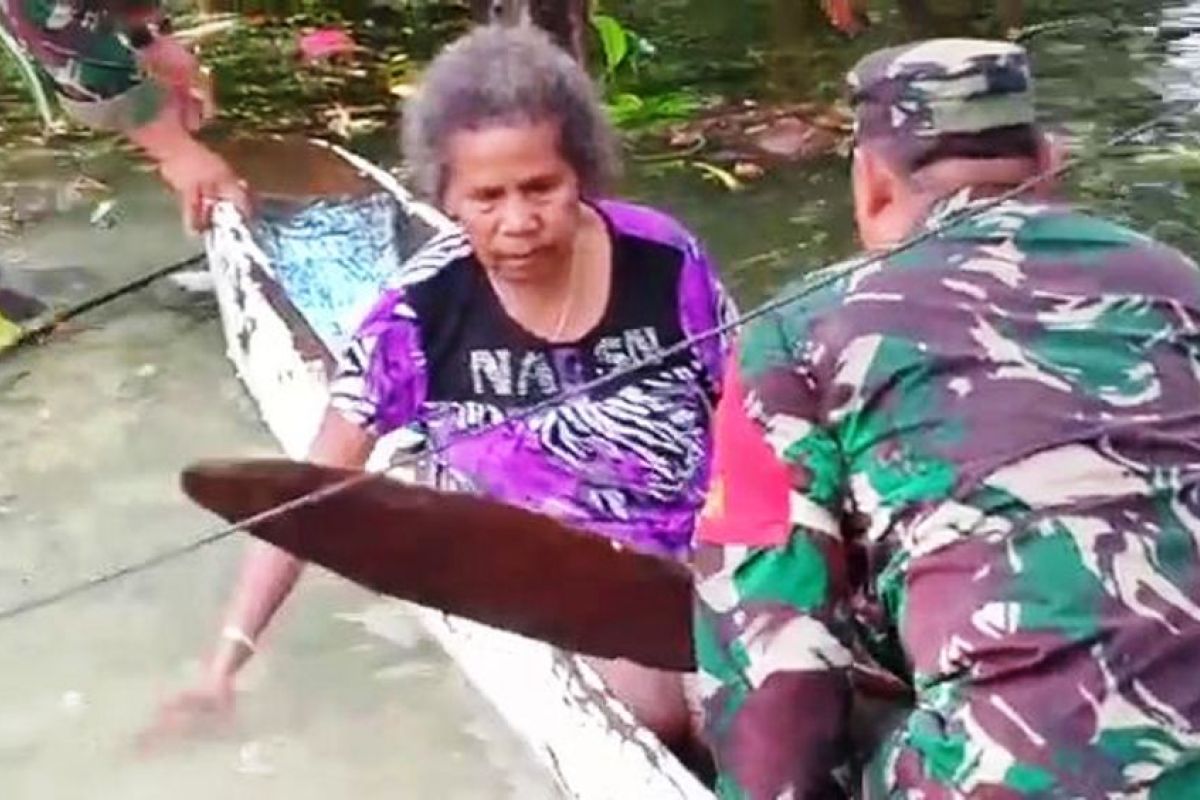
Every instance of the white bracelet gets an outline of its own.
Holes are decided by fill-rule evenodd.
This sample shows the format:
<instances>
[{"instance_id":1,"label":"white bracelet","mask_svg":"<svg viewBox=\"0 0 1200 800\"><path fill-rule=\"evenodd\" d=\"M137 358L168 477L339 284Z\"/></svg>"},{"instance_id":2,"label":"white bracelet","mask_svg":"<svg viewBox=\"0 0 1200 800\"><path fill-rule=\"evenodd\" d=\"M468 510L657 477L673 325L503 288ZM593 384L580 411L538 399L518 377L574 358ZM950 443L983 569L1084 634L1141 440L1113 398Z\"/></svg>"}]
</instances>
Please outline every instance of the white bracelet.
<instances>
[{"instance_id":1,"label":"white bracelet","mask_svg":"<svg viewBox=\"0 0 1200 800\"><path fill-rule=\"evenodd\" d=\"M243 645L252 653L257 653L257 647L253 639L244 631L241 628L234 625L226 625L221 632L221 637L227 640L235 642Z\"/></svg>"}]
</instances>

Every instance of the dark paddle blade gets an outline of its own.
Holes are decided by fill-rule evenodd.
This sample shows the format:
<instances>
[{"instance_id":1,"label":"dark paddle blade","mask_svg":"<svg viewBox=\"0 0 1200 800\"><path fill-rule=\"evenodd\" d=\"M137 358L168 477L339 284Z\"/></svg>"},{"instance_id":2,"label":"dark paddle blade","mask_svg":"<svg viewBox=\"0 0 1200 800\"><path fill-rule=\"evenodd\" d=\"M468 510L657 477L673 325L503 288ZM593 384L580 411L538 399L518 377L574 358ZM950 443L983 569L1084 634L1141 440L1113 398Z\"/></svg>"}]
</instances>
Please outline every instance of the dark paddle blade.
<instances>
[{"instance_id":1,"label":"dark paddle blade","mask_svg":"<svg viewBox=\"0 0 1200 800\"><path fill-rule=\"evenodd\" d=\"M444 493L373 475L369 480L250 528L250 533L371 589L589 655L626 658L653 667L681 671L694 669L691 635L691 577L684 565L621 548L603 538L584 533L544 516L468 494ZM183 489L195 501L232 523L360 473L283 460L202 461L185 469L182 476Z\"/></svg>"},{"instance_id":2,"label":"dark paddle blade","mask_svg":"<svg viewBox=\"0 0 1200 800\"><path fill-rule=\"evenodd\" d=\"M447 493L409 485L378 475L310 505L304 505L248 529L256 536L371 589L589 655L624 658L653 667L679 671L693 671L691 574L674 561L630 551L544 516L472 495ZM234 522L363 473L283 460L230 460L197 463L183 471L183 489L195 502ZM851 677L859 693L893 702L905 698L911 691L901 680L877 667L856 665Z\"/></svg>"}]
</instances>

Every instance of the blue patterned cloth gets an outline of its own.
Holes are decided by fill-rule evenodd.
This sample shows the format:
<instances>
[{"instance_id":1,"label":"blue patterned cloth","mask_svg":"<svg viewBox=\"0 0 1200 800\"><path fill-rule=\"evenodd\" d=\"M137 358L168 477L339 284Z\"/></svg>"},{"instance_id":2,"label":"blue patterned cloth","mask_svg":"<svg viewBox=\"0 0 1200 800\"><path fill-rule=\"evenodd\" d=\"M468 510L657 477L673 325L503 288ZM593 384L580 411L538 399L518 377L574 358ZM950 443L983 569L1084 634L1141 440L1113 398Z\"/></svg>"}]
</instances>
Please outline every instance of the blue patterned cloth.
<instances>
[{"instance_id":1,"label":"blue patterned cloth","mask_svg":"<svg viewBox=\"0 0 1200 800\"><path fill-rule=\"evenodd\" d=\"M288 297L331 352L340 352L381 293L383 283L401 267L399 208L394 198L384 190L361 198L320 200L301 207L265 204L253 225L254 238L269 259Z\"/></svg>"}]
</instances>

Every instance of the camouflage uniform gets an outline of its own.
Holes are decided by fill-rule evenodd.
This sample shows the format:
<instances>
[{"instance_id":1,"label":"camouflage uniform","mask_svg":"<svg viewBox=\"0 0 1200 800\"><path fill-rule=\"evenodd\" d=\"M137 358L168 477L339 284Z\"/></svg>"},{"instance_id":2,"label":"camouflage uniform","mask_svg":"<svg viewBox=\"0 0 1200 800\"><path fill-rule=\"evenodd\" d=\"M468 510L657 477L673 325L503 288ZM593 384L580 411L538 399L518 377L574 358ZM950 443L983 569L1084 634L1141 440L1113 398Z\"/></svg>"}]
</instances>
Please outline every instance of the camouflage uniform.
<instances>
[{"instance_id":1,"label":"camouflage uniform","mask_svg":"<svg viewBox=\"0 0 1200 800\"><path fill-rule=\"evenodd\" d=\"M139 127L153 120L166 102L168 90L141 75L128 34L133 25L157 17L159 4L156 0L128 4L133 10L117 14L100 10L104 3L84 0L0 0L0 22L25 48L52 84L64 109L82 123L98 129L128 130Z\"/></svg>"},{"instance_id":2,"label":"camouflage uniform","mask_svg":"<svg viewBox=\"0 0 1200 800\"><path fill-rule=\"evenodd\" d=\"M1014 200L956 226L911 250L855 272L751 325L744 333L715 422L714 482L699 531L696 642L708 735L718 758L723 798L823 798L850 795L858 784L867 798L1200 797L1200 479L1200 272L1184 255L1134 232L1063 205ZM929 148L943 132L969 133L1031 121L1031 82L1024 52L1010 44L942 39L884 52L864 61L853 75L859 136L910 158ZM851 698L846 667L867 656L912 680L916 703L864 766L851 763L846 740ZM924 225L983 202L968 191L939 201Z\"/></svg>"}]
</instances>

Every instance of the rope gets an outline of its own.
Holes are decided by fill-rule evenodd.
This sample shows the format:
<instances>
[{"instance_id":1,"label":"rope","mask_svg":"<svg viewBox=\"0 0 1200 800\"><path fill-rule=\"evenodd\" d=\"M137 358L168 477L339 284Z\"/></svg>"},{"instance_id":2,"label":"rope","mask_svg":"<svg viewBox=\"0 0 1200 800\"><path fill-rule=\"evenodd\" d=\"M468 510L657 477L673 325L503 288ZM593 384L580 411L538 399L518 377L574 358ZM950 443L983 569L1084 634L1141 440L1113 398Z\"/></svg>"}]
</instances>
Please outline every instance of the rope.
<instances>
[{"instance_id":1,"label":"rope","mask_svg":"<svg viewBox=\"0 0 1200 800\"><path fill-rule=\"evenodd\" d=\"M1075 167L1098 159L1100 155L1151 130L1177 113L1169 109L1140 124L1115 135L1088 157L1068 159L1055 169L1040 173L987 201L976 204L955 213L889 249L820 270L794 290L784 294L722 324L689 337L642 360L629 362L605 375L558 393L497 422L462 431L458 439L403 458L391 468L411 465L419 460L443 453L463 438L469 438L533 416L637 372L659 364L668 358L798 301L857 272L907 251L955 226L979 216L1053 178L1059 177ZM383 476L377 473L361 473L216 529L144 559L0 610L0 623L73 597L122 578L148 570L229 537L241 529L273 520L295 509L312 504ZM1198 101L1182 104L1190 108L1200 106Z\"/></svg>"},{"instance_id":2,"label":"rope","mask_svg":"<svg viewBox=\"0 0 1200 800\"><path fill-rule=\"evenodd\" d=\"M207 257L202 253L154 270L132 281L54 313L34 326L24 330L7 349L0 351L0 355L10 355L22 347L36 343L49 334L61 324L80 315L142 289L163 277L203 263Z\"/></svg>"}]
</instances>

